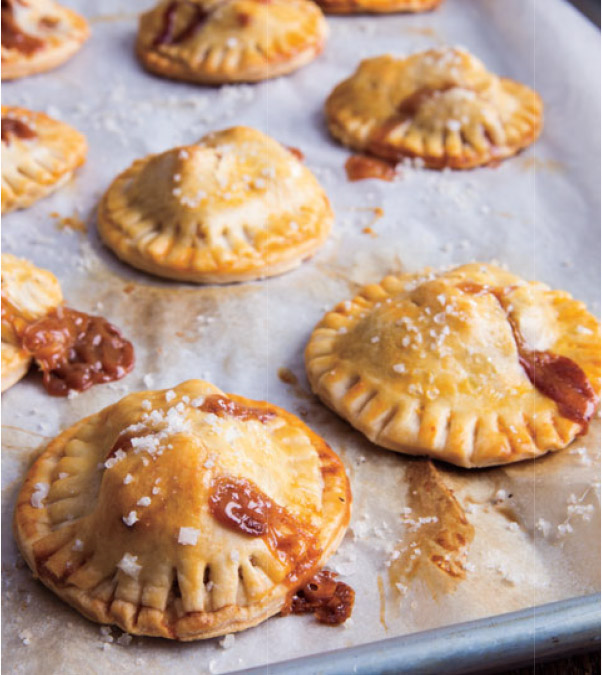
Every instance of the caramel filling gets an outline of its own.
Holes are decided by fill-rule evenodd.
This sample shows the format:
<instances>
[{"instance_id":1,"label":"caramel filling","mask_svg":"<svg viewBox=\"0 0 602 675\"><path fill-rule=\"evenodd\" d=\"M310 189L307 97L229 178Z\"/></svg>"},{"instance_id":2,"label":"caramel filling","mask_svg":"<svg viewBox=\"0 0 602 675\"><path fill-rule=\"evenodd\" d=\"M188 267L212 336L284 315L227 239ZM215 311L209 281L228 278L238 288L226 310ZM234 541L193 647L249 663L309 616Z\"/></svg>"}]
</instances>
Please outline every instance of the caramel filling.
<instances>
[{"instance_id":1,"label":"caramel filling","mask_svg":"<svg viewBox=\"0 0 602 675\"><path fill-rule=\"evenodd\" d=\"M32 139L37 137L37 133L21 120L15 118L5 117L1 117L1 141L10 146L12 136L23 139Z\"/></svg>"},{"instance_id":2,"label":"caramel filling","mask_svg":"<svg viewBox=\"0 0 602 675\"><path fill-rule=\"evenodd\" d=\"M2 0L1 7L1 44L5 49L16 50L29 57L44 46L43 40L22 31L14 16L14 0Z\"/></svg>"},{"instance_id":3,"label":"caramel filling","mask_svg":"<svg viewBox=\"0 0 602 675\"><path fill-rule=\"evenodd\" d=\"M95 384L119 380L132 370L134 363L134 350L132 344L122 336L118 329L101 317L94 316L61 306L54 309L46 316L31 323L23 319L13 305L3 296L2 301L2 324L13 331L22 348L34 358L43 373L43 383L48 393L54 396L67 396L70 390L83 391Z\"/></svg>"},{"instance_id":4,"label":"caramel filling","mask_svg":"<svg viewBox=\"0 0 602 675\"><path fill-rule=\"evenodd\" d=\"M289 614L302 614L313 613L319 622L329 625L339 625L345 622L351 615L355 598L355 591L347 584L336 580L336 574L329 571L322 570L315 575L293 594L289 595L281 613L284 617Z\"/></svg>"},{"instance_id":5,"label":"caramel filling","mask_svg":"<svg viewBox=\"0 0 602 675\"><path fill-rule=\"evenodd\" d=\"M599 403L599 399L582 368L570 358L547 351L532 350L527 346L516 319L508 308L507 295L514 289L490 287L468 281L460 283L457 287L463 292L475 295L491 294L495 297L506 316L510 325L517 348L520 364L534 387L557 404L560 414L582 426L581 434L585 434Z\"/></svg>"},{"instance_id":6,"label":"caramel filling","mask_svg":"<svg viewBox=\"0 0 602 675\"><path fill-rule=\"evenodd\" d=\"M312 571L320 557L321 553L315 532L309 527L302 524L284 508L275 503L249 480L224 475L216 478L212 486L209 498L209 509L212 516L225 527L248 536L261 537L275 557L289 569L285 583L296 587L305 580Z\"/></svg>"}]
</instances>

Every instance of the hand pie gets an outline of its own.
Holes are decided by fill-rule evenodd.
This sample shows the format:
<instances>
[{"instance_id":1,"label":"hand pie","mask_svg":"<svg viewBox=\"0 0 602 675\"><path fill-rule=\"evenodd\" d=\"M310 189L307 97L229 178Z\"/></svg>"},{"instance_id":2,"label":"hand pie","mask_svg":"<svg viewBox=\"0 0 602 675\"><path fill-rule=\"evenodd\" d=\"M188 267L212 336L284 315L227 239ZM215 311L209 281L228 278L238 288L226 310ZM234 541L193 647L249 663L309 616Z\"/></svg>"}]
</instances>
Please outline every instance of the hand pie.
<instances>
[{"instance_id":1,"label":"hand pie","mask_svg":"<svg viewBox=\"0 0 602 675\"><path fill-rule=\"evenodd\" d=\"M225 394L209 383L191 379L172 390L135 393L72 426L53 440L29 471L17 500L14 523L17 543L33 573L59 596L93 621L116 624L129 633L185 640L208 638L248 628L281 611L290 593L305 583L337 548L349 521L351 494L343 465L326 443L293 415L270 404Z\"/></svg>"},{"instance_id":2,"label":"hand pie","mask_svg":"<svg viewBox=\"0 0 602 675\"><path fill-rule=\"evenodd\" d=\"M584 433L600 399L600 327L595 318L566 292L551 290L542 283L525 281L492 265L470 264L441 273L409 274L386 277L381 283L368 286L350 302L341 303L317 325L306 348L307 373L313 390L323 401L379 446L410 454L426 455L466 467L481 467L518 461L566 447L577 435Z\"/></svg>"},{"instance_id":3,"label":"hand pie","mask_svg":"<svg viewBox=\"0 0 602 675\"><path fill-rule=\"evenodd\" d=\"M33 356L22 348L20 336L26 325L47 316L49 312L61 304L63 300L59 282L52 273L36 267L29 262L4 253L1 258L2 262L1 279L2 337L1 349L2 353L2 391L6 390L18 381L28 372Z\"/></svg>"},{"instance_id":4,"label":"hand pie","mask_svg":"<svg viewBox=\"0 0 602 675\"><path fill-rule=\"evenodd\" d=\"M85 161L87 146L84 136L68 125L53 119L41 113L10 106L2 106L1 131L1 176L1 208L3 214L18 209L25 208L56 190L68 181L75 170Z\"/></svg>"},{"instance_id":5,"label":"hand pie","mask_svg":"<svg viewBox=\"0 0 602 675\"><path fill-rule=\"evenodd\" d=\"M53 69L69 59L81 46L89 35L88 25L83 17L51 0L2 0L1 18L2 22L1 56L2 66L2 79L13 79Z\"/></svg>"},{"instance_id":6,"label":"hand pie","mask_svg":"<svg viewBox=\"0 0 602 675\"><path fill-rule=\"evenodd\" d=\"M114 180L99 206L98 228L101 238L122 259L136 267L156 275L185 281L221 283L253 279L282 273L295 267L312 255L328 236L333 218L328 199L315 178L293 153L260 132L246 127L236 127L207 135L194 145L177 148L139 160Z\"/></svg>"},{"instance_id":7,"label":"hand pie","mask_svg":"<svg viewBox=\"0 0 602 675\"><path fill-rule=\"evenodd\" d=\"M345 145L362 152L367 152L388 160L399 161L405 158L419 158L427 167L465 169L487 164L509 157L534 142L540 133L542 122L542 103L536 92L524 85L489 73L481 62L461 48L430 49L400 60L388 55L362 61L354 75L337 86L326 101L326 117L331 134Z\"/></svg>"},{"instance_id":8,"label":"hand pie","mask_svg":"<svg viewBox=\"0 0 602 675\"><path fill-rule=\"evenodd\" d=\"M322 50L327 34L327 24L319 7L307 0L183 0L163 0L155 8L141 16L136 48L139 59L148 70L165 77L207 84L258 81L290 73L312 61Z\"/></svg>"},{"instance_id":9,"label":"hand pie","mask_svg":"<svg viewBox=\"0 0 602 675\"><path fill-rule=\"evenodd\" d=\"M48 394L65 397L72 391L81 392L96 384L120 379L133 369L134 362L133 344L123 338L117 328L101 317L93 316L63 306L61 289L57 280L50 272L38 268L27 261L8 254L2 254L2 391L12 385L25 374L33 359L43 373L43 382Z\"/></svg>"},{"instance_id":10,"label":"hand pie","mask_svg":"<svg viewBox=\"0 0 602 675\"><path fill-rule=\"evenodd\" d=\"M421 12L434 9L440 5L443 0L316 0L326 13L333 14L376 13L413 12Z\"/></svg>"}]
</instances>

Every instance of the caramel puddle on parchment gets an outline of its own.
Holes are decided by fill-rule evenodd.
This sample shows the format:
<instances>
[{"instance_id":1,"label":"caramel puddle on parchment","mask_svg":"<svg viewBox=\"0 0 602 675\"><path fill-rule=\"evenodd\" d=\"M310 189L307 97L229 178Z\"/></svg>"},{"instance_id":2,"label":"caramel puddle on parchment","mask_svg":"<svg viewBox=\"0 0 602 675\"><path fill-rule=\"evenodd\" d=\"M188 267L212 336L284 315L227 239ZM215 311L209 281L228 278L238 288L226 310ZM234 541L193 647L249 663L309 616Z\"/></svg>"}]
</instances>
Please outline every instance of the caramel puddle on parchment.
<instances>
[{"instance_id":1,"label":"caramel puddle on parchment","mask_svg":"<svg viewBox=\"0 0 602 675\"><path fill-rule=\"evenodd\" d=\"M417 578L425 583L435 599L438 595L453 592L466 575L465 566L467 551L474 537L474 528L468 521L463 509L443 480L440 473L431 461L412 461L406 466L406 479L408 486L408 506L412 511L403 517L406 527L406 535L396 548L400 556L390 564L389 572L391 585L403 594ZM433 519L420 523L421 518Z\"/></svg>"},{"instance_id":2,"label":"caramel puddle on parchment","mask_svg":"<svg viewBox=\"0 0 602 675\"><path fill-rule=\"evenodd\" d=\"M297 376L288 368L284 367L280 367L278 370L278 378L290 387L293 394L297 399L311 401L315 401L314 395L304 389L299 383Z\"/></svg>"}]
</instances>

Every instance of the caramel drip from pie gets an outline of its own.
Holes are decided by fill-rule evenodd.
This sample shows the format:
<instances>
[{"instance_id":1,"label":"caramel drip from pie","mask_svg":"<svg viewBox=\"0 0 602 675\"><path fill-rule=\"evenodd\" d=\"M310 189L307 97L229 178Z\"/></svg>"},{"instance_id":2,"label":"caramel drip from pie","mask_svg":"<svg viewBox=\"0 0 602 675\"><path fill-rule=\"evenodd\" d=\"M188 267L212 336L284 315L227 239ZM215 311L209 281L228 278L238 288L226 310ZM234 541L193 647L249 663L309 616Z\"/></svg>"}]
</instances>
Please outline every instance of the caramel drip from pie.
<instances>
[{"instance_id":1,"label":"caramel drip from pie","mask_svg":"<svg viewBox=\"0 0 602 675\"><path fill-rule=\"evenodd\" d=\"M29 56L45 46L43 40L22 31L20 27L15 19L13 6L14 0L2 0L1 7L1 45L6 49L16 50L28 56Z\"/></svg>"},{"instance_id":2,"label":"caramel drip from pie","mask_svg":"<svg viewBox=\"0 0 602 675\"><path fill-rule=\"evenodd\" d=\"M294 593L289 594L285 605L281 612L283 616L290 614L302 614L313 613L317 620L321 623L334 626L344 623L351 615L355 598L355 591L346 583L337 581L337 575L330 571L322 570L315 575Z\"/></svg>"},{"instance_id":3,"label":"caramel drip from pie","mask_svg":"<svg viewBox=\"0 0 602 675\"><path fill-rule=\"evenodd\" d=\"M518 323L509 310L506 297L514 287L502 288L489 287L468 281L460 283L457 287L463 292L476 295L490 294L494 296L505 313L515 339L521 366L534 386L544 395L556 402L561 415L581 425L581 434L585 434L599 403L599 399L582 368L570 358L547 351L532 350L527 345L520 331Z\"/></svg>"},{"instance_id":4,"label":"caramel drip from pie","mask_svg":"<svg viewBox=\"0 0 602 675\"><path fill-rule=\"evenodd\" d=\"M32 139L38 137L35 131L22 121L15 118L5 117L1 117L1 141L10 146L12 136L23 139Z\"/></svg>"},{"instance_id":5,"label":"caramel drip from pie","mask_svg":"<svg viewBox=\"0 0 602 675\"><path fill-rule=\"evenodd\" d=\"M101 317L96 317L61 306L54 309L46 316L33 322L28 322L21 318L15 308L6 298L2 296L2 323L12 328L20 342L20 346L35 359L43 373L43 384L50 395L66 396L70 390L83 391L95 384L113 381L123 377L132 370L134 363L134 352L132 344L123 338L117 328Z\"/></svg>"},{"instance_id":6,"label":"caramel drip from pie","mask_svg":"<svg viewBox=\"0 0 602 675\"><path fill-rule=\"evenodd\" d=\"M161 31L156 37L152 46L168 45L172 45L180 43L192 37L198 29L208 18L211 12L193 3L186 0L175 0L167 6L163 16L163 23ZM192 15L189 21L184 28L175 34L175 24L178 11L183 5L192 8Z\"/></svg>"},{"instance_id":7,"label":"caramel drip from pie","mask_svg":"<svg viewBox=\"0 0 602 675\"><path fill-rule=\"evenodd\" d=\"M304 582L307 576L313 569L321 554L316 535L310 527L302 524L284 508L278 505L266 495L253 483L245 479L225 475L216 478L212 486L209 498L209 509L212 516L225 527L248 536L261 537L275 557L290 568L286 578L286 583L295 587Z\"/></svg>"},{"instance_id":8,"label":"caramel drip from pie","mask_svg":"<svg viewBox=\"0 0 602 675\"><path fill-rule=\"evenodd\" d=\"M373 178L383 180L390 182L394 180L396 173L395 164L382 160L364 155L352 155L345 161L345 168L348 180L352 182L360 180Z\"/></svg>"},{"instance_id":9,"label":"caramel drip from pie","mask_svg":"<svg viewBox=\"0 0 602 675\"><path fill-rule=\"evenodd\" d=\"M265 423L275 417L275 413L269 409L265 409L245 406L240 404L233 400L221 395L212 395L205 398L204 402L198 407L201 411L214 414L220 417L228 416L237 418L243 421L256 420Z\"/></svg>"}]
</instances>

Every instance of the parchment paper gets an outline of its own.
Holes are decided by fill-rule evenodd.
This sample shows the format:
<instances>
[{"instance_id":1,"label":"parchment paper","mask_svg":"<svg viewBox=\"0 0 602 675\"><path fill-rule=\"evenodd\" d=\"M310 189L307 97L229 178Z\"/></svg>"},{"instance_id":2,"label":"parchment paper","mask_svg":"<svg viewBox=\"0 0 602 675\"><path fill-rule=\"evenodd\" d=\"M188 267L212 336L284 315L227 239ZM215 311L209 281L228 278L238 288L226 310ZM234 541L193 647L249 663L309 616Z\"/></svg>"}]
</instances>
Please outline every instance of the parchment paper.
<instances>
[{"instance_id":1,"label":"parchment paper","mask_svg":"<svg viewBox=\"0 0 602 675\"><path fill-rule=\"evenodd\" d=\"M330 18L331 37L321 58L292 76L253 86L203 88L158 79L142 71L132 55L137 15L152 1L72 0L69 4L91 19L93 36L77 57L55 72L3 85L3 102L45 111L78 127L90 140L89 161L73 181L54 196L4 219L2 247L56 273L70 306L104 314L133 339L137 352L137 369L121 382L97 387L72 399L49 399L36 376L30 376L3 395L2 497L3 645L6 673L222 672L376 640L594 592L599 589L600 482L599 421L568 449L533 462L483 471L466 471L414 461L371 445L309 394L301 356L310 331L326 309L388 272L480 260L497 260L518 274L568 290L599 314L600 34L562 0L447 0L437 13L412 16ZM354 501L351 528L332 564L358 592L353 618L344 627L327 628L308 617L274 618L220 646L220 640L185 644L123 636L85 620L35 581L18 556L11 532L12 506L25 471L50 438L75 421L135 390L171 386L191 377L208 378L224 390L271 401L303 416L343 457L352 482ZM281 278L221 288L166 283L128 268L100 245L95 229L95 206L114 176L140 156L197 140L205 132L235 124L254 125L286 144L299 147L328 192L337 216L332 238L310 262ZM348 152L328 138L321 109L331 87L352 72L360 58L387 52L402 54L440 44L463 44L494 71L535 86L546 104L544 134L534 147L497 168L460 173L405 170L397 183L347 183L342 168ZM464 536L467 546L452 546L450 561L460 576L443 573L430 562L443 526ZM62 217L84 222L87 232L59 227ZM278 369L289 368L299 379L295 386L279 380ZM434 498L429 503L419 489L428 482ZM376 236L361 232L370 225Z\"/></svg>"}]
</instances>

